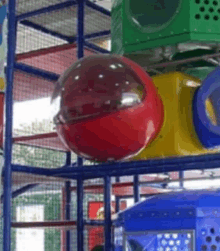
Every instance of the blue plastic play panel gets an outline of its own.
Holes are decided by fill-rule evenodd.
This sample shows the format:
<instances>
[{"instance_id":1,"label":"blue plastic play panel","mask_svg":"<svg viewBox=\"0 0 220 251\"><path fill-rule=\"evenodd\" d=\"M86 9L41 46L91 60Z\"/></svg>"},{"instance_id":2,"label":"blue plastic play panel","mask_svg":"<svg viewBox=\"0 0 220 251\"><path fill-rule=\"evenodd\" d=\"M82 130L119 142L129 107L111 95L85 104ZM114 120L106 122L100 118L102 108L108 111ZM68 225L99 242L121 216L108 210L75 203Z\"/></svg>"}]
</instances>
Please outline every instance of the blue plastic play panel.
<instances>
[{"instance_id":1,"label":"blue plastic play panel","mask_svg":"<svg viewBox=\"0 0 220 251\"><path fill-rule=\"evenodd\" d=\"M117 219L114 223L114 250L119 251L193 251L197 250L202 251L215 251L220 250L220 191L186 191L166 194L154 196L140 203L139 203L128 209L119 213Z\"/></svg>"},{"instance_id":2,"label":"blue plastic play panel","mask_svg":"<svg viewBox=\"0 0 220 251\"><path fill-rule=\"evenodd\" d=\"M209 148L214 148L220 146L220 68L218 67L212 72L211 72L203 82L201 87L197 91L194 98L194 111L193 117L195 129L199 139L204 147ZM206 111L206 102L208 98L212 105L216 119L216 124L212 123Z\"/></svg>"}]
</instances>

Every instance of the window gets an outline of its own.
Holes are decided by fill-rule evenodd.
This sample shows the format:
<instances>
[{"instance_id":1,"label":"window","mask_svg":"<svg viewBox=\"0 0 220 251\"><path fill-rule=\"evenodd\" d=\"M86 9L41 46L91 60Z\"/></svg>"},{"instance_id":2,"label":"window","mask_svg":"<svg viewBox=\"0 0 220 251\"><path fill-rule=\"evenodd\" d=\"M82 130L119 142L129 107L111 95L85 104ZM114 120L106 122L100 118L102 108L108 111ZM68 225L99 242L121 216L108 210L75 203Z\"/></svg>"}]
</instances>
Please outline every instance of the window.
<instances>
[{"instance_id":1,"label":"window","mask_svg":"<svg viewBox=\"0 0 220 251\"><path fill-rule=\"evenodd\" d=\"M43 251L45 250L44 243L44 229L40 229L30 228L28 229L17 229L16 232L16 251ZM29 222L44 221L44 206L42 205L29 205L27 206L18 206L16 209L16 220L19 222Z\"/></svg>"}]
</instances>

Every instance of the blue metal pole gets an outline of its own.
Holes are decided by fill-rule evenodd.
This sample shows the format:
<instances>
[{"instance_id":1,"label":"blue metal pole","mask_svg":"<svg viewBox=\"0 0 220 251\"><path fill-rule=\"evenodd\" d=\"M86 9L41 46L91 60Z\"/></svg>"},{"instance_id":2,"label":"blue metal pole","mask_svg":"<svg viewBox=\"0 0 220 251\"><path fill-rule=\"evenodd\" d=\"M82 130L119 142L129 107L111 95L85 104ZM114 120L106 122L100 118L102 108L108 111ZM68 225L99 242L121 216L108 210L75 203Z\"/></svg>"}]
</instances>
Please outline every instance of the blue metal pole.
<instances>
[{"instance_id":1,"label":"blue metal pole","mask_svg":"<svg viewBox=\"0 0 220 251\"><path fill-rule=\"evenodd\" d=\"M7 59L7 66L6 73L7 83L5 97L6 106L5 107L6 116L5 129L5 140L4 155L5 159L4 182L4 189L3 196L4 194L3 203L3 251L11 251L11 184L12 180L11 173L12 148L12 127L13 105L13 97L12 93L13 89L13 78L15 57L16 45L16 25L15 8L16 10L15 0L9 0L8 5L8 46Z\"/></svg>"},{"instance_id":2,"label":"blue metal pole","mask_svg":"<svg viewBox=\"0 0 220 251\"><path fill-rule=\"evenodd\" d=\"M184 187L184 180L183 182L184 176L184 171L179 171L180 187L182 190Z\"/></svg>"},{"instance_id":3,"label":"blue metal pole","mask_svg":"<svg viewBox=\"0 0 220 251\"><path fill-rule=\"evenodd\" d=\"M87 39L97 38L105 36L107 36L111 35L111 30L105 30L98 32L85 35L84 38Z\"/></svg>"},{"instance_id":4,"label":"blue metal pole","mask_svg":"<svg viewBox=\"0 0 220 251\"><path fill-rule=\"evenodd\" d=\"M84 240L83 236L84 232L84 228L83 209L83 199L84 195L83 190L83 179L82 177L78 177L77 182L77 247L78 251L83 251L84 249ZM78 35L78 40L77 38L78 45L78 49L77 53L78 59L82 58L84 55L84 20L85 4L85 0L78 0ZM83 159L78 157L78 158L77 162L79 167L83 164Z\"/></svg>"},{"instance_id":5,"label":"blue metal pole","mask_svg":"<svg viewBox=\"0 0 220 251\"><path fill-rule=\"evenodd\" d=\"M133 187L134 193L134 201L135 203L139 202L140 198L139 185L139 175L134 175L134 183Z\"/></svg>"},{"instance_id":6,"label":"blue metal pole","mask_svg":"<svg viewBox=\"0 0 220 251\"><path fill-rule=\"evenodd\" d=\"M116 213L118 213L120 210L120 197L119 196L115 196L115 205L116 203L115 208ZM120 182L120 177L116 177L116 182Z\"/></svg>"},{"instance_id":7,"label":"blue metal pole","mask_svg":"<svg viewBox=\"0 0 220 251\"><path fill-rule=\"evenodd\" d=\"M69 181L65 183L65 197L66 195L65 204L66 202L65 209L65 218L66 220L70 220L71 218L71 191L70 189L71 185ZM70 251L71 249L71 237L69 229L67 232L66 230L66 251ZM72 153L68 152L66 154L66 166L70 166L71 164L71 154Z\"/></svg>"},{"instance_id":8,"label":"blue metal pole","mask_svg":"<svg viewBox=\"0 0 220 251\"><path fill-rule=\"evenodd\" d=\"M12 191L12 196L10 197L15 198L20 195L39 185L40 184L30 184L28 185L27 185L18 189L13 192ZM0 201L0 203L2 203L4 198L4 197L2 194Z\"/></svg>"},{"instance_id":9,"label":"blue metal pole","mask_svg":"<svg viewBox=\"0 0 220 251\"><path fill-rule=\"evenodd\" d=\"M84 232L84 226L83 209L83 194L84 196L83 189L83 180L82 178L78 178L77 181L77 250L79 251L83 251L84 249L84 240L83 236Z\"/></svg>"},{"instance_id":10,"label":"blue metal pole","mask_svg":"<svg viewBox=\"0 0 220 251\"><path fill-rule=\"evenodd\" d=\"M50 35L56 37L65 41L70 42L68 43L74 42L73 39L73 38L63 35L54 31L48 29L40 25L39 25L27 20L23 20L19 22L21 23L21 24L32 28L39 31Z\"/></svg>"},{"instance_id":11,"label":"blue metal pole","mask_svg":"<svg viewBox=\"0 0 220 251\"><path fill-rule=\"evenodd\" d=\"M59 75L54 73L45 71L41 69L35 68L31 66L21 63L15 63L14 66L15 69L28 73L33 74L37 76L43 77L43 78L48 80L51 81L57 81L59 77Z\"/></svg>"},{"instance_id":12,"label":"blue metal pole","mask_svg":"<svg viewBox=\"0 0 220 251\"><path fill-rule=\"evenodd\" d=\"M78 0L78 59L82 58L84 55L84 41L84 20L85 4L85 0Z\"/></svg>"},{"instance_id":13,"label":"blue metal pole","mask_svg":"<svg viewBox=\"0 0 220 251\"><path fill-rule=\"evenodd\" d=\"M112 243L111 226L112 225L111 218L111 178L110 176L106 176L104 179L104 199L105 217L105 227L104 231L105 241L105 246L104 244L105 249L103 250L107 251L111 251L112 249Z\"/></svg>"},{"instance_id":14,"label":"blue metal pole","mask_svg":"<svg viewBox=\"0 0 220 251\"><path fill-rule=\"evenodd\" d=\"M145 174L151 174L169 172L182 171L204 169L210 169L219 168L220 158L219 153L214 155L200 156L175 158L171 159L152 160L142 161L125 162L112 164L103 164L92 166L82 166L82 168L73 167L67 168L50 169L42 168L31 167L19 165L12 165L12 170L18 172L23 172L41 175L52 176L67 178L76 179L80 176L83 176L83 179L89 179L103 177L107 175L112 176L125 176Z\"/></svg>"}]
</instances>

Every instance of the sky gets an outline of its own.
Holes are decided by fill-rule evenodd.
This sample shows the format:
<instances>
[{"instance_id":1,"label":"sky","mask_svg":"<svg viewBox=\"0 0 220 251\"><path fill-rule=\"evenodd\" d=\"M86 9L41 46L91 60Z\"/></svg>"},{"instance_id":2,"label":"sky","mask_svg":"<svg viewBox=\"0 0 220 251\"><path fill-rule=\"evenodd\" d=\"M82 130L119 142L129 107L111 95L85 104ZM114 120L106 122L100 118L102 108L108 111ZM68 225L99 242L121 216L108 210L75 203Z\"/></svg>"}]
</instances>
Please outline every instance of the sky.
<instances>
[{"instance_id":1,"label":"sky","mask_svg":"<svg viewBox=\"0 0 220 251\"><path fill-rule=\"evenodd\" d=\"M52 121L53 116L52 113L52 107L50 104L50 98L44 98L38 100L22 102L18 102L14 105L13 110L14 115L13 117L13 121L14 129L16 129L20 128L21 124L29 124L37 120L40 121L44 119L48 119Z\"/></svg>"}]
</instances>

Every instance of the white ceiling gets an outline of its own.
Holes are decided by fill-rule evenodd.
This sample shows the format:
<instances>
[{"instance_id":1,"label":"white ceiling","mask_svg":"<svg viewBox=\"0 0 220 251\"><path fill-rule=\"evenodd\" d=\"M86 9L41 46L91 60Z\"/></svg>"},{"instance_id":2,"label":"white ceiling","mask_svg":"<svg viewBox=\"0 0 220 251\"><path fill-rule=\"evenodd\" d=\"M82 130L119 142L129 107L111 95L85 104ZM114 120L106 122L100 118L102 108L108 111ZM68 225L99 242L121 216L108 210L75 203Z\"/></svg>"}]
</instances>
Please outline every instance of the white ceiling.
<instances>
[{"instance_id":1,"label":"white ceiling","mask_svg":"<svg viewBox=\"0 0 220 251\"><path fill-rule=\"evenodd\" d=\"M111 0L93 0L92 2L96 3L98 5L102 6L102 7L107 9L110 10L111 10L111 7L112 3L111 5Z\"/></svg>"}]
</instances>

